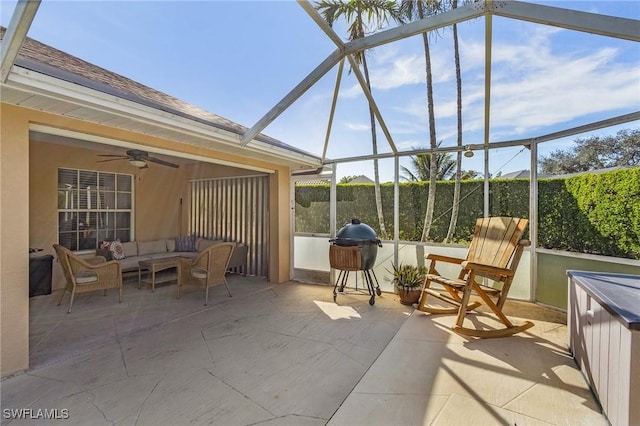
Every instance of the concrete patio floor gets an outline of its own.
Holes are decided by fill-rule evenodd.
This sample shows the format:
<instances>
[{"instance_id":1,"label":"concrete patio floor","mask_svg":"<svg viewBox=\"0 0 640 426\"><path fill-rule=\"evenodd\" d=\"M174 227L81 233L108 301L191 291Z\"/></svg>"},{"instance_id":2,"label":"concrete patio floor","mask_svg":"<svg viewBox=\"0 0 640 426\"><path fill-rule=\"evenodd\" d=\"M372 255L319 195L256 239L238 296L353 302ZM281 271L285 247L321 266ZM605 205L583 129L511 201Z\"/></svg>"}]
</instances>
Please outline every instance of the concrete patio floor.
<instances>
[{"instance_id":1,"label":"concrete patio floor","mask_svg":"<svg viewBox=\"0 0 640 426\"><path fill-rule=\"evenodd\" d=\"M400 304L396 295L384 294L370 307L367 296L339 295L335 305L329 286L290 283L276 286L256 277L229 276L232 299L221 286L211 290L208 308L203 306L204 291L188 287L180 300L175 300L175 285L138 290L135 282L126 282L123 303L118 305L115 291L105 297L99 292L77 296L72 313L67 315L68 295L61 307L56 306L59 293L31 298L30 370L1 381L2 424L34 424L34 419L8 419L6 409L32 409L29 415L36 415L38 409L68 410L68 417L51 423L87 425L174 425L197 424L234 425L491 425L608 424L585 381L566 349L566 326L534 318L536 327L511 338L479 340L465 339L450 331L453 316L429 316ZM515 312L529 312L529 317L540 316L541 309L523 310L524 304L511 304Z\"/></svg>"}]
</instances>

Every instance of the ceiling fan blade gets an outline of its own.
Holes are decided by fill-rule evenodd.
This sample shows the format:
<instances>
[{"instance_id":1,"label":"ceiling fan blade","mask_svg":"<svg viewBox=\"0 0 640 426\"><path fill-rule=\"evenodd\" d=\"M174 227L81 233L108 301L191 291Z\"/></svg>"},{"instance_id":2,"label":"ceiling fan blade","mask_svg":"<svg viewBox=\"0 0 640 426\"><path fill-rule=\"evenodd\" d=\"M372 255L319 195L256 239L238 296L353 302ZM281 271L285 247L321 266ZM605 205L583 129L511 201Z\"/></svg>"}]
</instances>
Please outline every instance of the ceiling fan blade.
<instances>
[{"instance_id":1,"label":"ceiling fan blade","mask_svg":"<svg viewBox=\"0 0 640 426\"><path fill-rule=\"evenodd\" d=\"M146 157L145 160L166 166L176 168L180 167L179 166L179 165L162 160L152 157Z\"/></svg>"},{"instance_id":2,"label":"ceiling fan blade","mask_svg":"<svg viewBox=\"0 0 640 426\"><path fill-rule=\"evenodd\" d=\"M97 156L106 157L116 157L120 159L125 159L129 157L121 155L105 154L100 154Z\"/></svg>"}]
</instances>

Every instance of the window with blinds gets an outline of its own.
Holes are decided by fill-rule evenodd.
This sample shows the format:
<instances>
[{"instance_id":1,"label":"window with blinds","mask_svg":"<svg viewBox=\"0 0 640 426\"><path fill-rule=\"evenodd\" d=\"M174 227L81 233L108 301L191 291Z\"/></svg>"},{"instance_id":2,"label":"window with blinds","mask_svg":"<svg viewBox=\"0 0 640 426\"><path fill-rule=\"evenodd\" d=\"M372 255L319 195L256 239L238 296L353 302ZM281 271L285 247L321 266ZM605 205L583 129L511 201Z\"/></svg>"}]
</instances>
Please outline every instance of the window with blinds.
<instances>
[{"instance_id":1,"label":"window with blinds","mask_svg":"<svg viewBox=\"0 0 640 426\"><path fill-rule=\"evenodd\" d=\"M58 173L58 242L73 251L97 249L102 241L118 239L123 242L130 241L132 237L133 201L133 176L126 174L59 168Z\"/></svg>"}]
</instances>

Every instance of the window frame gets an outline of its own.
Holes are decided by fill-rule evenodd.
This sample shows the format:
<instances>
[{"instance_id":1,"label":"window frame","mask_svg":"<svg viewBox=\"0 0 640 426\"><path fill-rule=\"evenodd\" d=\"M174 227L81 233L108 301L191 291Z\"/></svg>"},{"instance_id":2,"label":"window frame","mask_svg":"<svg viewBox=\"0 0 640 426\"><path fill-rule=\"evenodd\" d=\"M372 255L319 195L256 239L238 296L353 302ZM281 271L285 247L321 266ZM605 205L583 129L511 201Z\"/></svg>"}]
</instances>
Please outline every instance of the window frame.
<instances>
[{"instance_id":1,"label":"window frame","mask_svg":"<svg viewBox=\"0 0 640 426\"><path fill-rule=\"evenodd\" d=\"M75 252L92 252L99 248L102 241L118 239L123 242L133 241L135 237L134 225L135 221L135 180L133 174L65 167L57 167L57 240L59 244ZM88 224L87 228L83 230L84 224Z\"/></svg>"}]
</instances>

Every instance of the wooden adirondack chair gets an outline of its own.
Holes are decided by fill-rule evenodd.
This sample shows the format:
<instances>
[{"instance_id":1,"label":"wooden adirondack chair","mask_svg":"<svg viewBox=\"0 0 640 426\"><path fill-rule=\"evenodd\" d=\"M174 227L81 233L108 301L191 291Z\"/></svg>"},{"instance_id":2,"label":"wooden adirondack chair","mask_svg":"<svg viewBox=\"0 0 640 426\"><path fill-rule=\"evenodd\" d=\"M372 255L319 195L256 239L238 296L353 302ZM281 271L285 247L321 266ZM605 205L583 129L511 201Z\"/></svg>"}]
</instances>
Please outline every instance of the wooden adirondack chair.
<instances>
[{"instance_id":1,"label":"wooden adirondack chair","mask_svg":"<svg viewBox=\"0 0 640 426\"><path fill-rule=\"evenodd\" d=\"M431 261L429 269L418 305L419 310L435 314L457 314L456 324L453 328L456 333L483 338L509 336L532 327L534 324L528 321L515 325L503 314L502 310L524 248L530 245L530 241L521 239L528 223L527 219L503 217L478 218L466 259L455 258L428 253L425 258ZM481 301L486 304L504 325L504 328L490 329L464 327L465 314L480 306L480 302L469 303L472 293L478 295ZM457 278L448 278L441 275L436 268L438 262L443 262L460 265L461 269ZM434 296L452 307L435 306L426 304L428 296ZM438 291L431 288L431 283L441 284L445 291Z\"/></svg>"}]
</instances>

